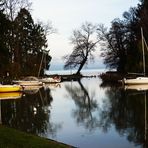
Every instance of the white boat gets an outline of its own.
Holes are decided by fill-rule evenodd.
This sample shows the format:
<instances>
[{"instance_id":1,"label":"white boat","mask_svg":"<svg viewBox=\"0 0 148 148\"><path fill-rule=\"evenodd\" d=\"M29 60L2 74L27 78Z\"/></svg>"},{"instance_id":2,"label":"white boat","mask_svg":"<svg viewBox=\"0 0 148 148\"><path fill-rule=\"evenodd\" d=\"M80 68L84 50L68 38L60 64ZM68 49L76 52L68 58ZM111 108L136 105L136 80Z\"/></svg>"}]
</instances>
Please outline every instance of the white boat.
<instances>
[{"instance_id":1,"label":"white boat","mask_svg":"<svg viewBox=\"0 0 148 148\"><path fill-rule=\"evenodd\" d=\"M46 83L60 83L61 81L61 77L52 77L54 78L50 77L46 77L48 78L44 78L40 79L41 82Z\"/></svg>"},{"instance_id":2,"label":"white boat","mask_svg":"<svg viewBox=\"0 0 148 148\"><path fill-rule=\"evenodd\" d=\"M131 79L125 79L124 77L123 82L125 85L131 85L144 84L148 84L148 77L136 77L138 78L133 79L135 78Z\"/></svg>"},{"instance_id":3,"label":"white boat","mask_svg":"<svg viewBox=\"0 0 148 148\"><path fill-rule=\"evenodd\" d=\"M39 81L36 77L28 76L30 77L27 77L22 80L14 80L13 83L18 84L22 86L34 86L43 85L43 83Z\"/></svg>"},{"instance_id":4,"label":"white boat","mask_svg":"<svg viewBox=\"0 0 148 148\"><path fill-rule=\"evenodd\" d=\"M44 84L43 83L39 81L34 81L30 80L32 81L19 80L17 81L13 81L13 82L22 86L36 86Z\"/></svg>"},{"instance_id":5,"label":"white boat","mask_svg":"<svg viewBox=\"0 0 148 148\"><path fill-rule=\"evenodd\" d=\"M129 79L124 78L122 81L125 85L131 85L144 84L148 84L148 77L145 77L145 57L144 46L145 45L148 51L148 47L147 44L143 35L143 31L141 27L142 44L142 48L143 56L143 74L144 76L142 77L133 78Z\"/></svg>"}]
</instances>

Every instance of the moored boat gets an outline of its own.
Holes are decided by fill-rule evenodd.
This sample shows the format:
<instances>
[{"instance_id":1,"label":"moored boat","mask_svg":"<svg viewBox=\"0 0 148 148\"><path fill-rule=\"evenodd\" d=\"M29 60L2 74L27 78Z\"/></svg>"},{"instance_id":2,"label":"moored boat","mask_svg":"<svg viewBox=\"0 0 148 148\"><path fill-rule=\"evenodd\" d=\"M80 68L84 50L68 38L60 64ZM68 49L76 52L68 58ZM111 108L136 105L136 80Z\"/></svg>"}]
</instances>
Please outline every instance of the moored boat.
<instances>
[{"instance_id":1,"label":"moored boat","mask_svg":"<svg viewBox=\"0 0 148 148\"><path fill-rule=\"evenodd\" d=\"M23 78L25 79L19 80L14 80L13 83L18 84L22 86L36 86L44 84L38 80L38 78L32 76L28 76L28 77Z\"/></svg>"},{"instance_id":2,"label":"moored boat","mask_svg":"<svg viewBox=\"0 0 148 148\"><path fill-rule=\"evenodd\" d=\"M20 85L23 86L36 86L44 84L43 83L39 81L34 80L36 81L34 81L30 80L32 81L21 80L17 80L19 81L14 81L12 82Z\"/></svg>"},{"instance_id":3,"label":"moored boat","mask_svg":"<svg viewBox=\"0 0 148 148\"><path fill-rule=\"evenodd\" d=\"M40 79L41 82L46 83L60 83L61 81L61 77L56 77L58 76L54 77L49 77Z\"/></svg>"},{"instance_id":4,"label":"moored boat","mask_svg":"<svg viewBox=\"0 0 148 148\"><path fill-rule=\"evenodd\" d=\"M148 51L148 47L147 44L143 35L143 31L141 27L142 44L142 49L143 57L142 55L143 59L143 75L144 76L135 78L128 79L124 78L122 81L125 85L131 85L144 84L148 84L148 77L145 76L146 72L145 74L146 70L145 67L145 55L144 44L146 47Z\"/></svg>"},{"instance_id":5,"label":"moored boat","mask_svg":"<svg viewBox=\"0 0 148 148\"><path fill-rule=\"evenodd\" d=\"M0 92L11 92L22 91L22 87L19 85L0 85Z\"/></svg>"}]
</instances>

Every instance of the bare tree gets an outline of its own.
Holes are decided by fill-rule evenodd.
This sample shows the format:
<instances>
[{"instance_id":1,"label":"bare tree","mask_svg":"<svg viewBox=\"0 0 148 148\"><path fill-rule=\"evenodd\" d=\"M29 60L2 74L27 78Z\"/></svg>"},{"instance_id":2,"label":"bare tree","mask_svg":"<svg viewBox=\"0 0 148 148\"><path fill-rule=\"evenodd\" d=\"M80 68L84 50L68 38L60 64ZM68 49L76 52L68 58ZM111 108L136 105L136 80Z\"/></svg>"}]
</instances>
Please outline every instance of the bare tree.
<instances>
[{"instance_id":1,"label":"bare tree","mask_svg":"<svg viewBox=\"0 0 148 148\"><path fill-rule=\"evenodd\" d=\"M99 43L100 40L97 34L97 25L94 25L88 22L87 22L83 24L80 29L76 30L73 31L73 36L71 38L71 43L74 45L72 53L70 55L66 55L64 58L66 61L64 67L65 69L69 69L78 67L76 74L80 74L80 72L85 64L88 64L88 59L92 60L94 57L92 53L93 52L95 51L97 43Z\"/></svg>"},{"instance_id":2,"label":"bare tree","mask_svg":"<svg viewBox=\"0 0 148 148\"><path fill-rule=\"evenodd\" d=\"M57 30L53 25L51 21L48 21L46 24L39 20L38 19L37 24L38 24L43 27L45 36L52 35L50 34L57 33Z\"/></svg>"},{"instance_id":3,"label":"bare tree","mask_svg":"<svg viewBox=\"0 0 148 148\"><path fill-rule=\"evenodd\" d=\"M6 15L8 15L8 16L11 21L15 21L14 20L17 14L20 10L22 8L29 9L31 5L32 4L28 1L30 0L2 0L4 3L4 5L3 5Z\"/></svg>"}]
</instances>

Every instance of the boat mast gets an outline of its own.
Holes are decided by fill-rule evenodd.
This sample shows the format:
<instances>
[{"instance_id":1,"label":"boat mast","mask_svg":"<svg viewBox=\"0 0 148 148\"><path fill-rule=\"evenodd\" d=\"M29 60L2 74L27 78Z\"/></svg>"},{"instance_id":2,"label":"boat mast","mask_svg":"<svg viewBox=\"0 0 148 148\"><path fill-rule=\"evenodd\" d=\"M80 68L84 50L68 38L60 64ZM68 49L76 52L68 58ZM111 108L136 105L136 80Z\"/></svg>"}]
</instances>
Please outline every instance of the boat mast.
<instances>
[{"instance_id":1,"label":"boat mast","mask_svg":"<svg viewBox=\"0 0 148 148\"><path fill-rule=\"evenodd\" d=\"M44 52L43 52L40 65L39 68L38 74L38 78L39 78L42 65L44 57Z\"/></svg>"},{"instance_id":2,"label":"boat mast","mask_svg":"<svg viewBox=\"0 0 148 148\"><path fill-rule=\"evenodd\" d=\"M143 74L145 77L145 58L144 45L144 40L143 33L143 29L141 27L141 31L142 41L142 46L143 58Z\"/></svg>"}]
</instances>

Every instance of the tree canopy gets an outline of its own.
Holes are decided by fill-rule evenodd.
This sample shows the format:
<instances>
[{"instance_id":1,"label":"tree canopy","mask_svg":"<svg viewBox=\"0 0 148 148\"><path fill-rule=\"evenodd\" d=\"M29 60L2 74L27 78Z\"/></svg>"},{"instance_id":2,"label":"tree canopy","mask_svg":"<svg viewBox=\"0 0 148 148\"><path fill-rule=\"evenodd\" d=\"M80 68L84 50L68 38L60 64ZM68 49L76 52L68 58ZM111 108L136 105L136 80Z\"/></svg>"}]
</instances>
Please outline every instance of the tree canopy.
<instances>
[{"instance_id":1,"label":"tree canopy","mask_svg":"<svg viewBox=\"0 0 148 148\"><path fill-rule=\"evenodd\" d=\"M88 59L93 59L93 56L92 51L93 53L96 49L96 46L100 40L97 35L96 33L97 31L97 26L92 24L92 23L87 22L83 24L80 29L74 30L71 39L71 43L74 45L72 53L69 55L67 55L64 57L66 60L64 67L65 69L69 69L76 68L78 67L77 74L80 74L80 72L84 65L88 63Z\"/></svg>"},{"instance_id":2,"label":"tree canopy","mask_svg":"<svg viewBox=\"0 0 148 148\"><path fill-rule=\"evenodd\" d=\"M46 25L42 25L41 23L35 23L33 19L29 10L29 6L30 4L27 0L22 2L21 0L7 0L9 1L2 0L0 4L0 55L1 59L0 60L2 61L0 65L1 69L1 75L6 77L6 73L13 77L23 76L30 75L37 76L43 55L46 60L43 61L41 69L40 75L44 75L44 69L48 68L51 57L49 54L49 50L47 50L48 45L46 36L48 32L52 33L54 27ZM44 67L42 66L45 65Z\"/></svg>"},{"instance_id":3,"label":"tree canopy","mask_svg":"<svg viewBox=\"0 0 148 148\"><path fill-rule=\"evenodd\" d=\"M9 59L8 61L9 57L9 49L7 45L7 37L8 31L10 27L10 22L3 13L4 12L0 11L0 65L1 73L4 74L6 72L5 69L8 65L9 63Z\"/></svg>"},{"instance_id":4,"label":"tree canopy","mask_svg":"<svg viewBox=\"0 0 148 148\"><path fill-rule=\"evenodd\" d=\"M148 22L148 4L145 0L141 0L141 3L137 5L137 7L130 8L129 11L123 13L123 18L122 20L118 18L114 19L111 24L111 26L107 32L103 33L102 32L103 39L104 37L106 42L105 46L102 46L102 53L101 55L104 59L104 63L105 63L107 67L115 69L119 72L125 73L128 72L142 72L142 57L141 36L141 30L140 28L142 27L144 32L144 36L147 41L148 37L148 28L147 30ZM148 71L148 67L146 67L146 71ZM148 53L146 53L146 58L148 55ZM146 63L148 62L147 60Z\"/></svg>"}]
</instances>

